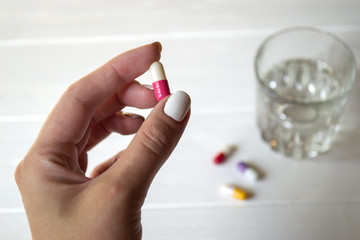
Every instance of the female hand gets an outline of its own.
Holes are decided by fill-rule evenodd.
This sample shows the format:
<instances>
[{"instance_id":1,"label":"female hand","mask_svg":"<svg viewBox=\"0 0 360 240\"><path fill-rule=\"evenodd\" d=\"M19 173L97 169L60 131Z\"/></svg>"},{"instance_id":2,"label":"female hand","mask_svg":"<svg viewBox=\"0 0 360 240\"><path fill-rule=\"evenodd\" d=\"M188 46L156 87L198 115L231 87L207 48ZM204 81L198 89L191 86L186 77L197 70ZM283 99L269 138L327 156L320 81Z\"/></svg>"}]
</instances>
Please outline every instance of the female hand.
<instances>
[{"instance_id":1,"label":"female hand","mask_svg":"<svg viewBox=\"0 0 360 240\"><path fill-rule=\"evenodd\" d=\"M161 45L157 42L124 53L114 58L98 69L71 85L63 95L46 120L36 140L16 169L15 178L21 193L31 230L33 239L103 239L140 239L142 231L140 219L142 206L149 187L156 173L174 149L184 130L190 115L190 98L185 92L177 92L157 103L153 91L142 86L134 80L148 69L151 63L160 59ZM88 151L112 132L127 134L137 133L127 148L115 156L96 167L89 178L85 176ZM141 116L124 114L120 112L126 106L141 108L155 107L146 120Z\"/></svg>"}]
</instances>

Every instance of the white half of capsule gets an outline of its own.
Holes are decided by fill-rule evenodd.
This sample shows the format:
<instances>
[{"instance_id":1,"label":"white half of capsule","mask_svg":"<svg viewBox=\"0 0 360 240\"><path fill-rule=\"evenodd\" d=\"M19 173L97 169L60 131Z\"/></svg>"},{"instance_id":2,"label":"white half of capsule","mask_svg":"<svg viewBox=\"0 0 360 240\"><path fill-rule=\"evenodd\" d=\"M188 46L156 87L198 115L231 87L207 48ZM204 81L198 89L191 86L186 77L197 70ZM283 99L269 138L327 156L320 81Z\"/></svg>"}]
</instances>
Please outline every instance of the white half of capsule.
<instances>
[{"instance_id":1,"label":"white half of capsule","mask_svg":"<svg viewBox=\"0 0 360 240\"><path fill-rule=\"evenodd\" d=\"M259 175L258 172L253 169L254 168L249 167L243 172L243 176L247 179L251 181L255 181L259 179Z\"/></svg>"},{"instance_id":2,"label":"white half of capsule","mask_svg":"<svg viewBox=\"0 0 360 240\"><path fill-rule=\"evenodd\" d=\"M247 196L246 192L237 187L226 184L227 185L223 185L220 189L220 193L224 196L230 197L239 200L244 200L248 197Z\"/></svg>"},{"instance_id":3,"label":"white half of capsule","mask_svg":"<svg viewBox=\"0 0 360 240\"><path fill-rule=\"evenodd\" d=\"M235 151L236 150L236 146L232 145L229 145L225 147L222 151L223 154L228 157L228 156L232 155Z\"/></svg>"},{"instance_id":4,"label":"white half of capsule","mask_svg":"<svg viewBox=\"0 0 360 240\"><path fill-rule=\"evenodd\" d=\"M234 187L233 187L229 185L225 184L225 185L220 186L220 194L223 196L228 197L232 197L234 193Z\"/></svg>"},{"instance_id":5,"label":"white half of capsule","mask_svg":"<svg viewBox=\"0 0 360 240\"><path fill-rule=\"evenodd\" d=\"M150 71L153 82L159 81L162 80L166 80L166 77L165 72L163 66L160 62L156 61L152 63L149 69Z\"/></svg>"}]
</instances>

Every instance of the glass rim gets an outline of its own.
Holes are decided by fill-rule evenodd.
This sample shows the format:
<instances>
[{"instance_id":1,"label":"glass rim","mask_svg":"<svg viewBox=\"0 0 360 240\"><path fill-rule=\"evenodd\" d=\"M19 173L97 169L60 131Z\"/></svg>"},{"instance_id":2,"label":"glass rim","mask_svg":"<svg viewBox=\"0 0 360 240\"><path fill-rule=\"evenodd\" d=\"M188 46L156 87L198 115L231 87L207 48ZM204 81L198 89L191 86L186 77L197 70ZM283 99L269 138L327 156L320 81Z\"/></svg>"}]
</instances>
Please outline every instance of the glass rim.
<instances>
[{"instance_id":1,"label":"glass rim","mask_svg":"<svg viewBox=\"0 0 360 240\"><path fill-rule=\"evenodd\" d=\"M349 54L355 69L353 77L350 81L349 87L340 95L342 96L348 93L351 89L358 77L358 68L356 58L354 53L345 41L336 35L332 33L325 30L314 27L308 26L291 26L293 27L288 27L277 31L271 34L264 39L259 46L256 52L254 60L254 66L256 78L257 82L267 89L273 92L270 88L265 85L262 78L260 77L258 64L260 55L263 53L266 46L270 41L277 37L290 32L301 32L301 31L317 33L328 37L341 44ZM339 97L340 96L335 96L325 101L330 101ZM322 102L324 101L319 101Z\"/></svg>"},{"instance_id":2,"label":"glass rim","mask_svg":"<svg viewBox=\"0 0 360 240\"><path fill-rule=\"evenodd\" d=\"M271 34L264 39L259 46L256 52L255 59L255 65L257 61L261 52L263 52L263 51L267 44L269 42L275 38L281 35L291 32L296 32L305 31L318 33L333 39L338 42L349 52L351 57L354 61L356 66L356 58L352 50L345 41L336 35L332 33L325 30L314 27L308 26L295 26L291 27L288 27L277 31ZM257 68L256 71L257 73Z\"/></svg>"},{"instance_id":3,"label":"glass rim","mask_svg":"<svg viewBox=\"0 0 360 240\"><path fill-rule=\"evenodd\" d=\"M346 42L336 35L332 33L325 30L314 27L308 26L294 26L292 27L288 27L277 31L271 34L264 39L260 44L256 52L254 62L254 67L255 71L256 79L259 84L270 92L275 94L272 89L265 85L263 80L259 73L259 56L263 53L266 46L270 41L279 36L291 32L301 32L301 31L317 33L328 37L341 44L349 54L350 59L352 60L352 64L355 70L351 80L348 88L341 94L333 97L324 101L330 101L337 98L345 95L349 92L356 81L358 77L358 68L356 58L354 53L351 49ZM321 101L319 102L325 102ZM316 102L311 102L314 103Z\"/></svg>"}]
</instances>

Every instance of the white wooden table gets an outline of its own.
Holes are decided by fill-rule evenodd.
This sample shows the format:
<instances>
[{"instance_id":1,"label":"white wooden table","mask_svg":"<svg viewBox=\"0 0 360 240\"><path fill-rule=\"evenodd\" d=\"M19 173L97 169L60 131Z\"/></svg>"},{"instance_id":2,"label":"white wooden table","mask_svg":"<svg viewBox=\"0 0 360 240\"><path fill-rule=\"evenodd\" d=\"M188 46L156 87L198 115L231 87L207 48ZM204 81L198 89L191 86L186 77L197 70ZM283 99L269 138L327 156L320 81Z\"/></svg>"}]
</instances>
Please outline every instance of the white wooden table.
<instances>
[{"instance_id":1,"label":"white wooden table","mask_svg":"<svg viewBox=\"0 0 360 240\"><path fill-rule=\"evenodd\" d=\"M192 96L192 116L181 142L154 180L143 208L144 239L250 239L254 240L275 239L360 239L360 108L360 84L356 84L341 122L341 130L332 150L316 159L300 161L286 158L271 151L267 145L261 141L255 122L255 80L253 68L253 57L261 41L269 34L284 27L298 25L316 26L336 34L346 41L360 60L360 0L305 0L299 1L291 0L231 0L177 1L155 0L144 1L78 0L31 1L21 0L0 0L0 239L31 239L20 196L13 178L14 169L32 143L45 117L67 86L114 56L126 50L144 44L159 40L163 45L162 61L166 69L172 91L186 90ZM90 153L90 169L126 146L131 138L113 135ZM236 183L251 193L252 197L243 203L219 196L218 187L225 183ZM256 165L264 173L264 178L256 183L249 183L242 178L235 166L238 160L246 160ZM238 145L239 149L227 163L221 166L212 165L212 158L218 149L229 143ZM150 83L150 76L146 74L139 79L143 83Z\"/></svg>"}]
</instances>

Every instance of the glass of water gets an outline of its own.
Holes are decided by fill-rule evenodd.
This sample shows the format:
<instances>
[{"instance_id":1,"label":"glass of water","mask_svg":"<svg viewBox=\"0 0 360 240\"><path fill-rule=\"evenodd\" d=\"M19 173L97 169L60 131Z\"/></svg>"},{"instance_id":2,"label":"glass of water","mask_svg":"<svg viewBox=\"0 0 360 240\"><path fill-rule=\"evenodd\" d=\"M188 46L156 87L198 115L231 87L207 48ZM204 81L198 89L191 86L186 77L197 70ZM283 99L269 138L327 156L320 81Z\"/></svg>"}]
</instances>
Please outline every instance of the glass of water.
<instances>
[{"instance_id":1,"label":"glass of water","mask_svg":"<svg viewBox=\"0 0 360 240\"><path fill-rule=\"evenodd\" d=\"M297 159L315 157L319 154L329 150L339 128L339 119L351 89L357 77L357 65L354 55L348 46L340 39L333 34L309 27L293 27L278 32L268 37L261 45L256 55L255 62L255 70L258 83L257 96L257 121L263 140L269 144L273 149L281 152L286 155Z\"/></svg>"}]
</instances>

